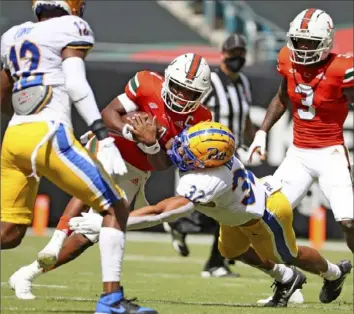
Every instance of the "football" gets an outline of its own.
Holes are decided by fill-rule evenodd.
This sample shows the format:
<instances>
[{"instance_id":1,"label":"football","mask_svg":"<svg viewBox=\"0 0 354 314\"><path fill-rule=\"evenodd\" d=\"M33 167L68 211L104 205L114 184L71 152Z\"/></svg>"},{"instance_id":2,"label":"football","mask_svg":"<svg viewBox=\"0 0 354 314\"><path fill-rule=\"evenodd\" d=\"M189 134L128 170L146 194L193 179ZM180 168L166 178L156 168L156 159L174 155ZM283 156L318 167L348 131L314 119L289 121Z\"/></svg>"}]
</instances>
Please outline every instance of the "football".
<instances>
[{"instance_id":1,"label":"football","mask_svg":"<svg viewBox=\"0 0 354 314\"><path fill-rule=\"evenodd\" d=\"M140 111L134 111L136 112L132 112L126 113L127 114L121 116L122 121L125 123L129 123L129 119L132 119L136 116L148 117L148 118L151 123L153 118L152 114Z\"/></svg>"},{"instance_id":2,"label":"football","mask_svg":"<svg viewBox=\"0 0 354 314\"><path fill-rule=\"evenodd\" d=\"M150 113L139 111L134 111L136 112L132 112L126 113L127 114L121 116L122 121L129 124L130 123L129 119L132 119L137 116L148 117L148 120L151 124L154 116ZM165 134L166 130L166 128L164 128L157 120L158 137L159 138L160 138ZM111 130L110 132L113 134L116 134L121 135L120 133L116 132Z\"/></svg>"}]
</instances>

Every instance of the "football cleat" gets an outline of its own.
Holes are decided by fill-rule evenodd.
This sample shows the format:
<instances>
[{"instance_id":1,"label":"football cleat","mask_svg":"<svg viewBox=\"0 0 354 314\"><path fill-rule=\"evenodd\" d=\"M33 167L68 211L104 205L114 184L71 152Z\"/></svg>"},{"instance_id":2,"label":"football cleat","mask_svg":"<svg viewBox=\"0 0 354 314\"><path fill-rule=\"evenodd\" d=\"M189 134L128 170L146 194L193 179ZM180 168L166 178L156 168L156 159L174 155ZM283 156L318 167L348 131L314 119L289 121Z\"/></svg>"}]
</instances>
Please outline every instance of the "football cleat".
<instances>
[{"instance_id":1,"label":"football cleat","mask_svg":"<svg viewBox=\"0 0 354 314\"><path fill-rule=\"evenodd\" d=\"M172 245L175 251L180 255L184 257L188 256L190 252L185 240L186 238L186 234L184 233L179 232L178 230L174 228L172 224L166 222L162 224L165 231L171 234L172 238Z\"/></svg>"},{"instance_id":2,"label":"football cleat","mask_svg":"<svg viewBox=\"0 0 354 314\"><path fill-rule=\"evenodd\" d=\"M304 302L304 297L301 291L302 290L297 289L292 295L289 300L288 303L297 304L303 304ZM265 299L261 299L257 301L257 304L265 304L272 300L272 296L268 297L270 298Z\"/></svg>"},{"instance_id":3,"label":"football cleat","mask_svg":"<svg viewBox=\"0 0 354 314\"><path fill-rule=\"evenodd\" d=\"M345 279L350 274L352 267L351 261L345 260L343 261L342 261L337 264L341 271L341 275L338 279L331 281L325 279L324 282L323 286L320 292L319 298L322 303L330 303L338 298L338 297L341 293Z\"/></svg>"},{"instance_id":4,"label":"football cleat","mask_svg":"<svg viewBox=\"0 0 354 314\"><path fill-rule=\"evenodd\" d=\"M37 272L35 273L31 270L29 266L26 266L19 269L10 277L9 282L10 287L15 291L15 294L18 299L27 300L31 300L36 298L36 296L32 294L31 287L32 289L32 282L37 275Z\"/></svg>"},{"instance_id":5,"label":"football cleat","mask_svg":"<svg viewBox=\"0 0 354 314\"><path fill-rule=\"evenodd\" d=\"M263 305L266 307L287 307L288 302L291 297L297 289L301 289L306 282L306 276L295 268L291 267L293 270L293 275L290 281L285 283L281 283L276 281L272 284L272 288L274 285L274 294L271 300Z\"/></svg>"},{"instance_id":6,"label":"football cleat","mask_svg":"<svg viewBox=\"0 0 354 314\"><path fill-rule=\"evenodd\" d=\"M233 273L229 268L225 266L220 266L222 267L213 267L206 269L200 273L203 278L209 278L214 277L219 278L223 277L224 278L237 278L241 276L237 273Z\"/></svg>"},{"instance_id":7,"label":"football cleat","mask_svg":"<svg viewBox=\"0 0 354 314\"><path fill-rule=\"evenodd\" d=\"M99 300L96 305L95 314L118 314L116 313L125 314L158 314L158 312L152 309L148 308L142 307L134 303L133 303L137 298L129 300L124 298L123 287L121 287L121 290L116 292L106 294L102 294Z\"/></svg>"}]
</instances>

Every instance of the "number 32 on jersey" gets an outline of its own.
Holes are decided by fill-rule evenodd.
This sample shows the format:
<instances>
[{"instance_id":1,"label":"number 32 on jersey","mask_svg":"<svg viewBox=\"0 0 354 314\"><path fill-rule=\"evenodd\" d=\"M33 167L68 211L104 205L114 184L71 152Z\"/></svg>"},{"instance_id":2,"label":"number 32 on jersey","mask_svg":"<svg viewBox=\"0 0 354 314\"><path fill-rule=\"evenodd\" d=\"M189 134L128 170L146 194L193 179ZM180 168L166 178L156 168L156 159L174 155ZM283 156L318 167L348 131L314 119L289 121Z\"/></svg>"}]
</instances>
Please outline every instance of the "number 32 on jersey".
<instances>
[{"instance_id":1,"label":"number 32 on jersey","mask_svg":"<svg viewBox=\"0 0 354 314\"><path fill-rule=\"evenodd\" d=\"M313 108L314 95L314 91L312 87L308 85L302 84L298 84L295 89L296 94L297 93L302 95L301 103L302 105L308 107L308 109L307 110L303 109L298 109L297 111L300 118L304 120L311 120L315 117L316 113L316 111L314 107Z\"/></svg>"}]
</instances>

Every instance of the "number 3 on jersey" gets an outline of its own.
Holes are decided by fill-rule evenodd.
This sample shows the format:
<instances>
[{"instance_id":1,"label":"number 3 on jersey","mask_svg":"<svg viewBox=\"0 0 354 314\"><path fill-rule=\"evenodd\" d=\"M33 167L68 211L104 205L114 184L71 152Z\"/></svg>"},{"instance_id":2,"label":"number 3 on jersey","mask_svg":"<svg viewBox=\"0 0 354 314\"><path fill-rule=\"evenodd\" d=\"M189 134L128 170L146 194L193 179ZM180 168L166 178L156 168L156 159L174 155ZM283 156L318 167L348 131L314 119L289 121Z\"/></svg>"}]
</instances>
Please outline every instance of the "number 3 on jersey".
<instances>
[{"instance_id":1,"label":"number 3 on jersey","mask_svg":"<svg viewBox=\"0 0 354 314\"><path fill-rule=\"evenodd\" d=\"M315 117L316 111L314 107L312 107L314 99L314 91L311 86L310 86L303 84L298 84L295 89L296 94L297 93L302 95L301 104L309 108L306 110L302 109L298 109L297 111L300 118L306 120L311 120Z\"/></svg>"},{"instance_id":2,"label":"number 3 on jersey","mask_svg":"<svg viewBox=\"0 0 354 314\"><path fill-rule=\"evenodd\" d=\"M27 40L26 40L20 45L19 55L17 52L15 46L12 46L10 50L9 58L16 73L22 73L19 75L14 75L15 82L13 90L14 92L30 87L35 86L42 85L43 81L43 73L31 73L38 69L40 58L40 52L38 47L33 43ZM29 66L25 69L20 69L19 61L25 60L24 59L29 61Z\"/></svg>"}]
</instances>

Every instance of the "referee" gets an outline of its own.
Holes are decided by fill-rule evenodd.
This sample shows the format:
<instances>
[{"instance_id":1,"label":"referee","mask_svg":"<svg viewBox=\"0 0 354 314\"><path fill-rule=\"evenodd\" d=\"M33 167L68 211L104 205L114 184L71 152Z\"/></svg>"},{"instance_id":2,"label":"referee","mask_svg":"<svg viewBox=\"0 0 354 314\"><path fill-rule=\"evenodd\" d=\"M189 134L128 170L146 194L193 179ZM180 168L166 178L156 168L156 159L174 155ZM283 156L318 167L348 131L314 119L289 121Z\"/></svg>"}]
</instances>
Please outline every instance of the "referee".
<instances>
[{"instance_id":1,"label":"referee","mask_svg":"<svg viewBox=\"0 0 354 314\"><path fill-rule=\"evenodd\" d=\"M210 92L202 101L213 113L214 120L228 126L233 132L237 141L238 146L243 145L246 138L248 144L253 140L256 130L250 118L249 113L250 106L252 102L250 83L248 79L244 73L240 72L246 61L246 42L244 37L239 34L231 34L225 41L222 46L222 60L218 68L211 73L212 88ZM204 277L237 277L238 275L231 272L227 262L221 255L218 250L219 226L217 222L195 210L189 217L184 217L172 223L164 224L165 230L171 233L173 247L181 256L189 256L189 250L185 241L187 233L198 233L215 228L214 240L209 257L205 264L204 269L201 274Z\"/></svg>"}]
</instances>

